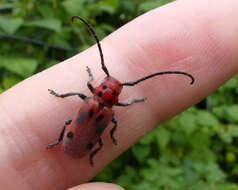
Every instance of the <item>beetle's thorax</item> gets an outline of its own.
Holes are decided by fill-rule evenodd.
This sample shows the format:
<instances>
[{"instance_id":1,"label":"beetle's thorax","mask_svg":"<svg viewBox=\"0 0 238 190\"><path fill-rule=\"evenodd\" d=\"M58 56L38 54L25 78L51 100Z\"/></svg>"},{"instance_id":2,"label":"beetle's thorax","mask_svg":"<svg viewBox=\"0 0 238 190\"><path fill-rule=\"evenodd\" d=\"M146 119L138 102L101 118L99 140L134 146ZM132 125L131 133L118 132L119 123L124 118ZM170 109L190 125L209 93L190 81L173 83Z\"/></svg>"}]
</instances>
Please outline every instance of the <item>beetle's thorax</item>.
<instances>
[{"instance_id":1,"label":"beetle's thorax","mask_svg":"<svg viewBox=\"0 0 238 190\"><path fill-rule=\"evenodd\" d=\"M118 102L118 97L121 91L123 86L121 84L118 80L110 76L108 77L106 77L103 82L99 86L94 89L94 99L95 99L101 103L108 107L112 107L112 106L117 104Z\"/></svg>"}]
</instances>

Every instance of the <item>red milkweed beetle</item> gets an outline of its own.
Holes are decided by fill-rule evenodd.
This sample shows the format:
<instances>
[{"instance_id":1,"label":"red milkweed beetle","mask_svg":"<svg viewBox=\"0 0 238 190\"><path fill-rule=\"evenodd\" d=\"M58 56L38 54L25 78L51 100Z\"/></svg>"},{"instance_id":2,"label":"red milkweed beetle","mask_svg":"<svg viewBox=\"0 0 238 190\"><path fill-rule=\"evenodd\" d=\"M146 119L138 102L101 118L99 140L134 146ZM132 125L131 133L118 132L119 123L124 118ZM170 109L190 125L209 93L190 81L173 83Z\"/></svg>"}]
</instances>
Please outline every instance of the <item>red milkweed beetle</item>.
<instances>
[{"instance_id":1,"label":"red milkweed beetle","mask_svg":"<svg viewBox=\"0 0 238 190\"><path fill-rule=\"evenodd\" d=\"M105 129L111 121L114 125L110 132L110 136L114 144L117 145L117 141L114 135L117 128L117 120L115 119L115 115L112 109L112 106L128 106L134 103L141 102L145 101L145 98L132 99L129 103L119 102L118 97L121 91L123 86L133 86L143 81L148 79L159 75L172 74L179 74L187 76L191 78L191 84L195 83L194 82L194 77L186 72L175 71L171 71L159 72L141 78L133 82L128 82L122 83L117 80L110 75L105 65L101 46L97 36L92 27L86 20L78 16L72 16L72 22L76 18L82 21L88 28L91 33L95 39L100 53L102 70L105 72L106 76L104 80L98 87L94 87L91 83L93 79L92 73L89 67L87 67L89 78L87 85L89 89L93 95L93 98L87 96L81 93L74 93L59 94L49 88L49 93L57 97L63 98L71 96L78 96L84 101L81 106L77 115L73 120L66 121L59 136L58 140L47 146L48 150L58 144L63 140L62 149L68 155L75 159L80 158L86 155L91 152L89 157L91 166L95 165L93 159L96 154L103 146L102 134ZM96 143L98 143L99 147L93 150L92 150Z\"/></svg>"}]
</instances>

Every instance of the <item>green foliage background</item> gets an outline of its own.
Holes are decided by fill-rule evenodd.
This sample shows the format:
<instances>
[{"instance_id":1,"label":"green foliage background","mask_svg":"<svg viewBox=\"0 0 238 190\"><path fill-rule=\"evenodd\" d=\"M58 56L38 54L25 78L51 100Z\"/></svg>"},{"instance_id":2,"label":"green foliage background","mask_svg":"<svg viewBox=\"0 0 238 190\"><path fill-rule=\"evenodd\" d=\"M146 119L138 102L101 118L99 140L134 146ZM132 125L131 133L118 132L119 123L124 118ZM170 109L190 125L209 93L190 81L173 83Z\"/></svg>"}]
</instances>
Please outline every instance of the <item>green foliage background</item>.
<instances>
[{"instance_id":1,"label":"green foliage background","mask_svg":"<svg viewBox=\"0 0 238 190\"><path fill-rule=\"evenodd\" d=\"M238 150L238 103L237 99L238 89L238 77L234 77L223 86L205 100L157 128L103 170L95 179L120 184L128 190L185 190L232 190L238 189L238 166L237 162ZM137 16L151 9L169 2L169 0L100 0L51 0L25 0L21 1L15 0L1 0L0 6L0 92L4 91L23 79L49 67L73 55L79 51L87 48L93 44L94 40L89 34L86 27L79 23L71 24L70 19L72 15L80 15L92 23L100 39Z\"/></svg>"}]
</instances>

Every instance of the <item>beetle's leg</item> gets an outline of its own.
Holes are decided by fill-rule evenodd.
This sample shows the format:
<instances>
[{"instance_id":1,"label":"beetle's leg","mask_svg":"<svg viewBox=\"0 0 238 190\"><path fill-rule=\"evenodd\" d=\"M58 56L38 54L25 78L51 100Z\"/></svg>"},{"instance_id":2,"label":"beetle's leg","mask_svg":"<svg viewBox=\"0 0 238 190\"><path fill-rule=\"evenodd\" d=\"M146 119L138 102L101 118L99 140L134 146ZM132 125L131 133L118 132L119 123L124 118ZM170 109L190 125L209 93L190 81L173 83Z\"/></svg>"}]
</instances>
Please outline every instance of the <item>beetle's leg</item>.
<instances>
[{"instance_id":1,"label":"beetle's leg","mask_svg":"<svg viewBox=\"0 0 238 190\"><path fill-rule=\"evenodd\" d=\"M48 145L47 148L48 149L50 149L59 144L63 139L65 130L67 126L71 124L72 120L67 120L69 121L66 121L62 129L59 137L57 141L53 142L53 143Z\"/></svg>"},{"instance_id":2,"label":"beetle's leg","mask_svg":"<svg viewBox=\"0 0 238 190\"><path fill-rule=\"evenodd\" d=\"M72 93L59 94L54 91L55 90L49 89L48 90L50 93L51 94L57 97L63 98L71 96L78 96L82 99L84 100L88 98L87 96L81 93L72 92Z\"/></svg>"},{"instance_id":3,"label":"beetle's leg","mask_svg":"<svg viewBox=\"0 0 238 190\"><path fill-rule=\"evenodd\" d=\"M110 132L110 136L114 144L117 145L117 141L115 137L114 138L114 134L117 128L117 121L114 116L114 115L113 113L112 120L111 120L113 124L114 122L114 125Z\"/></svg>"},{"instance_id":4,"label":"beetle's leg","mask_svg":"<svg viewBox=\"0 0 238 190\"><path fill-rule=\"evenodd\" d=\"M89 77L89 81L88 79L87 85L89 89L93 94L94 92L94 88L91 83L92 80L93 82L93 76L90 68L88 67L87 66L87 70Z\"/></svg>"},{"instance_id":5,"label":"beetle's leg","mask_svg":"<svg viewBox=\"0 0 238 190\"><path fill-rule=\"evenodd\" d=\"M101 149L103 146L103 141L101 137L100 137L99 141L98 144L99 142L99 147L93 151L90 155L90 164L93 168L94 167L94 163L93 159L96 154L100 149L101 151Z\"/></svg>"},{"instance_id":6,"label":"beetle's leg","mask_svg":"<svg viewBox=\"0 0 238 190\"><path fill-rule=\"evenodd\" d=\"M138 99L133 99L129 102L127 103L123 102L119 102L115 105L118 106L125 106L123 107L128 106L134 103L143 102L147 99L145 98L136 98Z\"/></svg>"}]
</instances>

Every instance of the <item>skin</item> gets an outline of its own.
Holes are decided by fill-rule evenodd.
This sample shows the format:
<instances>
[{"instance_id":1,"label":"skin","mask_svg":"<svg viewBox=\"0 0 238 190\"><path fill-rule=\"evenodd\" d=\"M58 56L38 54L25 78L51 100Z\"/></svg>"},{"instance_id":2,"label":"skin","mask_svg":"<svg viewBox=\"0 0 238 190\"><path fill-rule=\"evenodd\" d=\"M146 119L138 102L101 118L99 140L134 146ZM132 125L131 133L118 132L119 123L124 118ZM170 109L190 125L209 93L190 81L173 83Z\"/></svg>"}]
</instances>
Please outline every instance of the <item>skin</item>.
<instances>
[{"instance_id":1,"label":"skin","mask_svg":"<svg viewBox=\"0 0 238 190\"><path fill-rule=\"evenodd\" d=\"M195 84L191 86L187 77L181 76L163 76L148 80L134 87L124 87L119 101L128 101L134 97L147 97L147 101L125 108L114 108L118 122L118 129L115 134L118 140L118 145L114 146L109 136L110 125L103 135L104 147L95 157L95 168L90 167L88 157L78 160L73 160L62 152L59 146L52 150L46 150L46 146L57 138L65 120L72 118L77 111L81 100L76 97L64 99L58 99L48 93L47 89L51 88L60 93L69 92L81 92L89 95L90 93L86 86L87 77L86 66L91 68L95 78L94 85L99 83L105 76L101 70L98 50L96 46L24 81L0 95L0 118L1 122L0 133L0 183L2 189L20 189L29 190L33 189L62 190L84 183L91 179L104 167L124 151L159 124L165 121L203 99L234 75L238 68L238 45L237 41L238 27L237 19L238 15L236 8L238 4L237 0L192 0L188 1L180 0L150 12L134 20L116 31L102 41L102 47L108 69L111 75L122 82L135 80L143 76L157 71L174 70L184 71L193 75L196 79ZM116 185L101 183L91 183L72 188L76 190L122 189Z\"/></svg>"}]
</instances>

